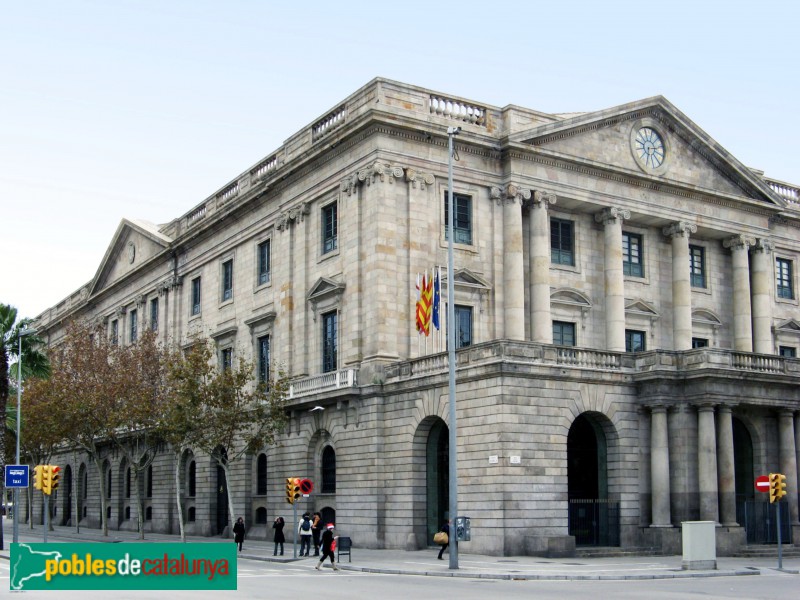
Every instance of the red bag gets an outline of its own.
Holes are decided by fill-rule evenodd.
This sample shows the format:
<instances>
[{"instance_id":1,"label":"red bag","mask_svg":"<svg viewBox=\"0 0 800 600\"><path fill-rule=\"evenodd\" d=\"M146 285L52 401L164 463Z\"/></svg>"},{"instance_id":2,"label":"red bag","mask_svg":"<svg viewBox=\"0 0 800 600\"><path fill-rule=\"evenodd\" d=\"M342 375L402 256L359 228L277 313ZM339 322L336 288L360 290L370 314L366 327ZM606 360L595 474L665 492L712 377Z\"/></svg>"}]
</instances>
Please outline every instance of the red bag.
<instances>
[{"instance_id":1,"label":"red bag","mask_svg":"<svg viewBox=\"0 0 800 600\"><path fill-rule=\"evenodd\" d=\"M336 549L336 539L335 537L332 541L331 546L331 550L333 553Z\"/></svg>"}]
</instances>

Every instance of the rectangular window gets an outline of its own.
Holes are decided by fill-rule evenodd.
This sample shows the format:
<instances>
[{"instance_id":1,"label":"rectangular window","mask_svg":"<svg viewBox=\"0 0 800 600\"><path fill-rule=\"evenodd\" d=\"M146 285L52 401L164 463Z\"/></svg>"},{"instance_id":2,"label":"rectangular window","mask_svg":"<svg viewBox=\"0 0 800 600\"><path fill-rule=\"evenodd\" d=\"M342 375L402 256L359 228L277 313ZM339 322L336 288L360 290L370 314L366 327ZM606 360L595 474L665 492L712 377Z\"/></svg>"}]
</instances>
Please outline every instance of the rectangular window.
<instances>
[{"instance_id":1,"label":"rectangular window","mask_svg":"<svg viewBox=\"0 0 800 600\"><path fill-rule=\"evenodd\" d=\"M119 340L119 325L118 320L113 320L111 323L111 341L112 345L117 345Z\"/></svg>"},{"instance_id":2,"label":"rectangular window","mask_svg":"<svg viewBox=\"0 0 800 600\"><path fill-rule=\"evenodd\" d=\"M454 194L453 198L454 212L453 226L454 234L454 243L472 245L472 222L471 197L463 194ZM449 208L449 194L445 191L444 204L444 218L445 240L448 240Z\"/></svg>"},{"instance_id":3,"label":"rectangular window","mask_svg":"<svg viewBox=\"0 0 800 600\"><path fill-rule=\"evenodd\" d=\"M338 246L338 223L337 204L333 203L322 208L323 240L323 248L322 253L324 254L334 251Z\"/></svg>"},{"instance_id":4,"label":"rectangular window","mask_svg":"<svg viewBox=\"0 0 800 600\"><path fill-rule=\"evenodd\" d=\"M691 287L706 288L705 259L705 251L704 247L689 245L690 257L690 269Z\"/></svg>"},{"instance_id":5,"label":"rectangular window","mask_svg":"<svg viewBox=\"0 0 800 600\"><path fill-rule=\"evenodd\" d=\"M137 310L131 310L129 314L129 337L130 343L136 342L138 337L138 315Z\"/></svg>"},{"instance_id":6,"label":"rectangular window","mask_svg":"<svg viewBox=\"0 0 800 600\"><path fill-rule=\"evenodd\" d=\"M789 299L793 299L792 270L792 261L782 258L776 258L776 271L777 293L777 298Z\"/></svg>"},{"instance_id":7,"label":"rectangular window","mask_svg":"<svg viewBox=\"0 0 800 600\"><path fill-rule=\"evenodd\" d=\"M337 321L338 316L336 310L322 315L322 322L323 330L322 334L323 338L322 348L323 352L322 360L323 372L329 372L337 370Z\"/></svg>"},{"instance_id":8,"label":"rectangular window","mask_svg":"<svg viewBox=\"0 0 800 600\"><path fill-rule=\"evenodd\" d=\"M780 356L788 358L796 358L797 354L796 353L796 348L787 346L779 346L779 352Z\"/></svg>"},{"instance_id":9,"label":"rectangular window","mask_svg":"<svg viewBox=\"0 0 800 600\"><path fill-rule=\"evenodd\" d=\"M221 350L221 366L223 371L226 371L232 368L233 352L233 348L225 348Z\"/></svg>"},{"instance_id":10,"label":"rectangular window","mask_svg":"<svg viewBox=\"0 0 800 600\"><path fill-rule=\"evenodd\" d=\"M150 327L153 332L158 331L159 307L159 302L158 298L153 298L150 302Z\"/></svg>"},{"instance_id":11,"label":"rectangular window","mask_svg":"<svg viewBox=\"0 0 800 600\"><path fill-rule=\"evenodd\" d=\"M555 218L551 218L550 222L551 234L551 263L556 264L574 266L574 222Z\"/></svg>"},{"instance_id":12,"label":"rectangular window","mask_svg":"<svg viewBox=\"0 0 800 600\"><path fill-rule=\"evenodd\" d=\"M552 327L553 329L553 344L565 346L575 346L576 342L575 333L575 324L569 322L553 321Z\"/></svg>"},{"instance_id":13,"label":"rectangular window","mask_svg":"<svg viewBox=\"0 0 800 600\"><path fill-rule=\"evenodd\" d=\"M199 315L201 310L201 277L196 277L198 278L193 279L191 285L191 315Z\"/></svg>"},{"instance_id":14,"label":"rectangular window","mask_svg":"<svg viewBox=\"0 0 800 600\"><path fill-rule=\"evenodd\" d=\"M462 348L471 346L473 339L472 312L472 307L455 305L454 310L455 314L456 334L456 348Z\"/></svg>"},{"instance_id":15,"label":"rectangular window","mask_svg":"<svg viewBox=\"0 0 800 600\"><path fill-rule=\"evenodd\" d=\"M623 232L622 236L623 250L623 266L624 276L644 277L642 250L642 235Z\"/></svg>"},{"instance_id":16,"label":"rectangular window","mask_svg":"<svg viewBox=\"0 0 800 600\"><path fill-rule=\"evenodd\" d=\"M222 301L224 302L232 299L233 289L233 260L227 260L222 265Z\"/></svg>"},{"instance_id":17,"label":"rectangular window","mask_svg":"<svg viewBox=\"0 0 800 600\"><path fill-rule=\"evenodd\" d=\"M264 336L257 339L258 349L258 373L259 381L267 383L269 382L270 372L270 336Z\"/></svg>"},{"instance_id":18,"label":"rectangular window","mask_svg":"<svg viewBox=\"0 0 800 600\"><path fill-rule=\"evenodd\" d=\"M258 244L257 251L258 286L268 283L270 279L270 266L271 254L270 239Z\"/></svg>"},{"instance_id":19,"label":"rectangular window","mask_svg":"<svg viewBox=\"0 0 800 600\"><path fill-rule=\"evenodd\" d=\"M644 331L626 330L625 334L626 352L640 352L646 350L646 335Z\"/></svg>"},{"instance_id":20,"label":"rectangular window","mask_svg":"<svg viewBox=\"0 0 800 600\"><path fill-rule=\"evenodd\" d=\"M708 339L703 338L693 337L692 340L692 348L701 348L708 347L709 345Z\"/></svg>"}]
</instances>

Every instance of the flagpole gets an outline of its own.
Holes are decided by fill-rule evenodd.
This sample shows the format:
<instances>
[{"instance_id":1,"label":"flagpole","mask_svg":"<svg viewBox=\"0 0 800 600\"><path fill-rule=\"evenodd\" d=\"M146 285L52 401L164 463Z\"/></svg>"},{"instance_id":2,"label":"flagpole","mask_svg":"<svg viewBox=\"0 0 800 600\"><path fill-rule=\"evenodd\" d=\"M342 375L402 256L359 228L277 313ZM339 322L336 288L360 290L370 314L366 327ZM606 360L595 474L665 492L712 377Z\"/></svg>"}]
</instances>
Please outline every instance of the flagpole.
<instances>
[{"instance_id":1,"label":"flagpole","mask_svg":"<svg viewBox=\"0 0 800 600\"><path fill-rule=\"evenodd\" d=\"M453 138L461 131L461 127L449 127L447 130L448 136L448 268L447 337L449 374L449 449L448 453L449 467L449 514L450 524L449 569L458 569L458 545L456 537L456 518L458 514L457 481L457 449L455 391L455 344L454 275L454 258L453 254L454 234L453 166L454 144Z\"/></svg>"}]
</instances>

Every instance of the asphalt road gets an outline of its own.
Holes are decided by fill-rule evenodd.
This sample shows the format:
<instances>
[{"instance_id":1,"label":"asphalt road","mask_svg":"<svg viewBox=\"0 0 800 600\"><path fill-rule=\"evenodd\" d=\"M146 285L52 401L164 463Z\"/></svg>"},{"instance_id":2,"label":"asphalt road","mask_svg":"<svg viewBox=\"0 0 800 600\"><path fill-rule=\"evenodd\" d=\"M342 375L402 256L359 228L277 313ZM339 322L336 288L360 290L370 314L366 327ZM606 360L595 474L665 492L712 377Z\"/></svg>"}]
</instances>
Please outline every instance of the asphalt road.
<instances>
[{"instance_id":1,"label":"asphalt road","mask_svg":"<svg viewBox=\"0 0 800 600\"><path fill-rule=\"evenodd\" d=\"M243 599L332 600L374 599L385 600L440 600L444 598L456 598L460 600L490 600L543 599L574 600L596 597L626 600L695 599L768 599L796 597L800 582L800 576L772 571L753 577L723 577L659 580L593 581L515 581L377 574L348 571L315 570L311 562L282 564L239 559L238 591L224 592L175 591L165 592L150 591L130 592L123 591L73 592L11 592L23 594L26 600L51 600L55 598L67 600L116 600L164 598L171 600L225 600L229 598ZM9 589L9 563L3 559L0 563L0 586L4 591Z\"/></svg>"}]
</instances>

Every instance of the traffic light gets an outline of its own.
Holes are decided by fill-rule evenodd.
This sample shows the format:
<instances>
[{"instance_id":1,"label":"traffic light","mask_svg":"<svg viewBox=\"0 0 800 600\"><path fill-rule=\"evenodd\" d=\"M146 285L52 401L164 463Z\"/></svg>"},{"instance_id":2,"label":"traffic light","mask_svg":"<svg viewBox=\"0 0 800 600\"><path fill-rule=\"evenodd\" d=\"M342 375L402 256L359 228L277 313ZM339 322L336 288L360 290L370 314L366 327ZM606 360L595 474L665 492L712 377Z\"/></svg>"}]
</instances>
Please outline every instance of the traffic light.
<instances>
[{"instance_id":1,"label":"traffic light","mask_svg":"<svg viewBox=\"0 0 800 600\"><path fill-rule=\"evenodd\" d=\"M786 482L785 484L786 477L784 474L776 473L769 473L770 489L770 504L779 501L782 497L786 495Z\"/></svg>"},{"instance_id":2,"label":"traffic light","mask_svg":"<svg viewBox=\"0 0 800 600\"><path fill-rule=\"evenodd\" d=\"M60 479L60 467L56 465L51 465L51 491L55 491L59 487Z\"/></svg>"},{"instance_id":3,"label":"traffic light","mask_svg":"<svg viewBox=\"0 0 800 600\"><path fill-rule=\"evenodd\" d=\"M301 497L300 480L299 478L286 478L286 499L289 504L294 504L295 500Z\"/></svg>"},{"instance_id":4,"label":"traffic light","mask_svg":"<svg viewBox=\"0 0 800 600\"><path fill-rule=\"evenodd\" d=\"M34 468L34 488L37 490L43 490L43 476L45 465L36 465Z\"/></svg>"},{"instance_id":5,"label":"traffic light","mask_svg":"<svg viewBox=\"0 0 800 600\"><path fill-rule=\"evenodd\" d=\"M52 493L52 465L43 465L42 469L42 490L44 494L49 495Z\"/></svg>"}]
</instances>

